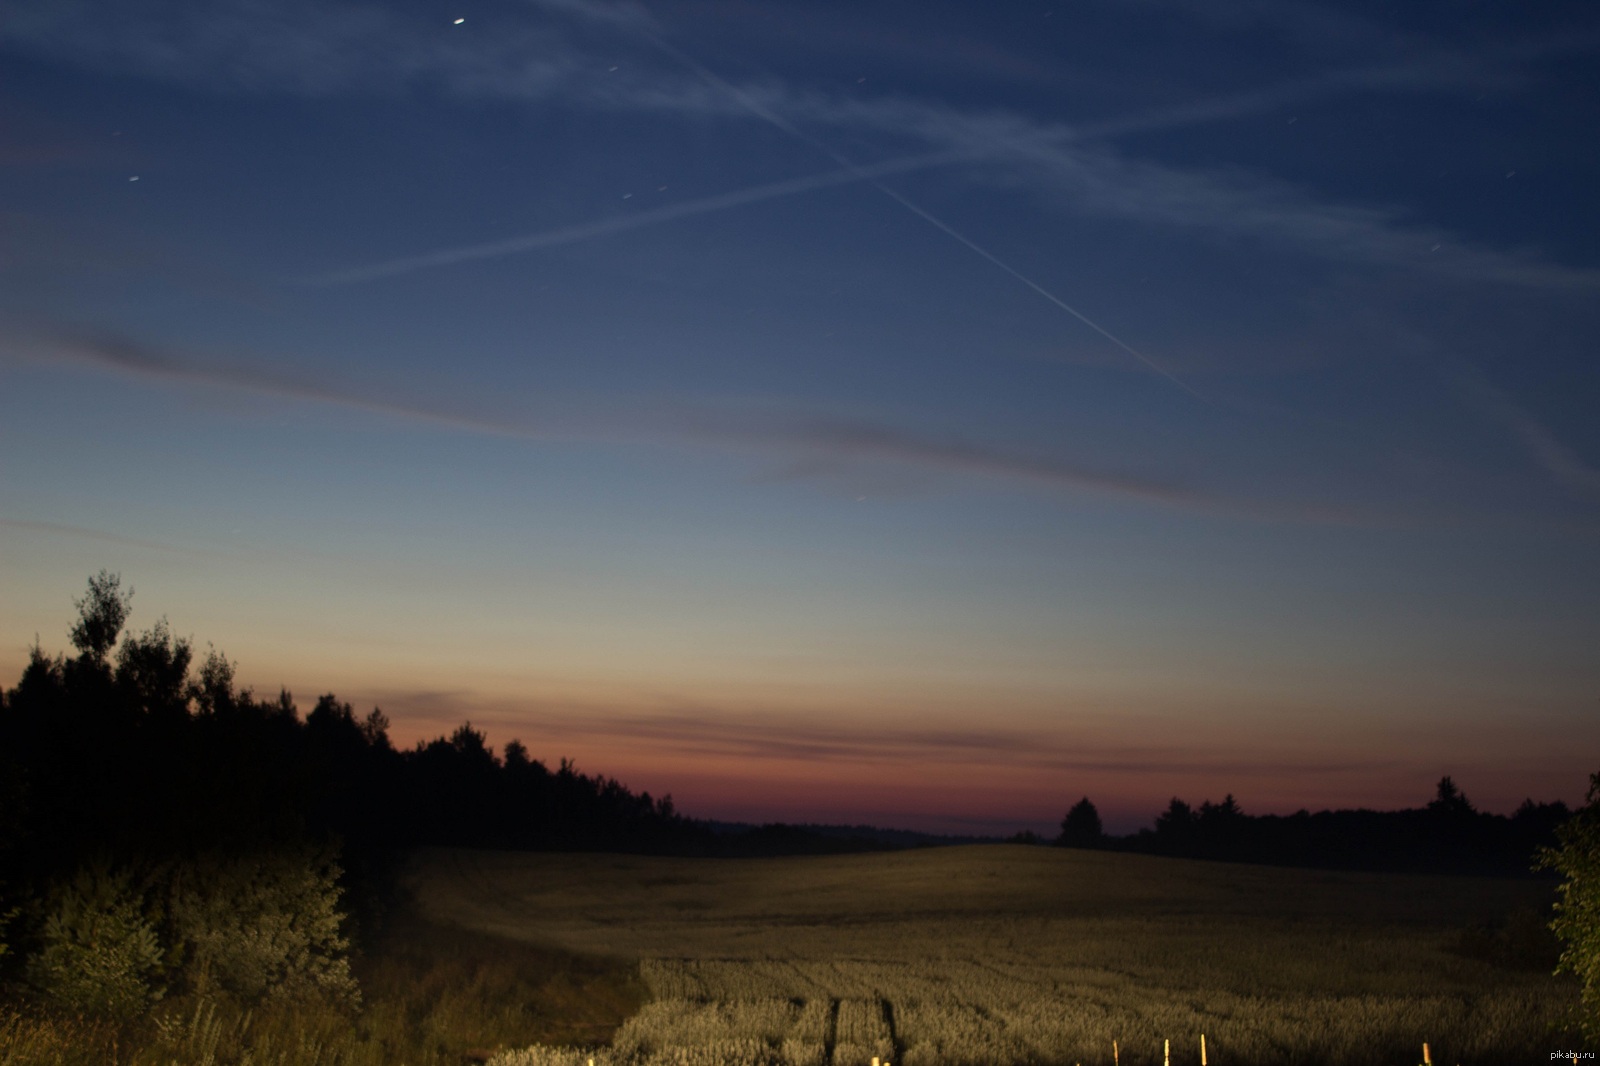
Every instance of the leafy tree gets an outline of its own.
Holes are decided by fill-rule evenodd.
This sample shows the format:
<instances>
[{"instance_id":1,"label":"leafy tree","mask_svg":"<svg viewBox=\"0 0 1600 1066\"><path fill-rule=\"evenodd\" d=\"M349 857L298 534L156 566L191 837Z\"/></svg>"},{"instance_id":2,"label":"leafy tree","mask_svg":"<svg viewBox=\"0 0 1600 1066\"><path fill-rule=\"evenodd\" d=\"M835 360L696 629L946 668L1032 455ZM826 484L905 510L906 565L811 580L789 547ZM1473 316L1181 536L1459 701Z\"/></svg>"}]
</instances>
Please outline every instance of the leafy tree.
<instances>
[{"instance_id":1,"label":"leafy tree","mask_svg":"<svg viewBox=\"0 0 1600 1066\"><path fill-rule=\"evenodd\" d=\"M154 924L149 915L144 892L129 872L101 864L85 867L51 893L42 932L42 947L29 961L27 972L30 983L47 999L68 1010L122 1017L136 1017L163 994L156 981L162 967L163 954Z\"/></svg>"},{"instance_id":2,"label":"leafy tree","mask_svg":"<svg viewBox=\"0 0 1600 1066\"><path fill-rule=\"evenodd\" d=\"M166 618L162 617L145 633L127 637L118 651L115 679L130 704L140 713L170 718L187 714L191 687L187 680L192 651L188 639L173 639Z\"/></svg>"},{"instance_id":3,"label":"leafy tree","mask_svg":"<svg viewBox=\"0 0 1600 1066\"><path fill-rule=\"evenodd\" d=\"M1061 833L1057 842L1063 846L1085 848L1100 846L1104 840L1102 822L1094 804L1085 796L1069 810L1061 824Z\"/></svg>"},{"instance_id":4,"label":"leafy tree","mask_svg":"<svg viewBox=\"0 0 1600 1066\"><path fill-rule=\"evenodd\" d=\"M244 1003L266 998L314 998L355 1006L360 994L347 962L348 942L341 932L339 870L329 849L299 846L228 857L212 854L178 864L169 873L168 910L174 945L182 959L182 972L195 992L206 995L222 992Z\"/></svg>"},{"instance_id":5,"label":"leafy tree","mask_svg":"<svg viewBox=\"0 0 1600 1066\"><path fill-rule=\"evenodd\" d=\"M1600 773L1592 774L1585 805L1556 830L1558 847L1541 849L1538 866L1556 870L1563 876L1551 928L1565 944L1556 972L1572 973L1581 981L1585 1032L1593 1039L1600 1040Z\"/></svg>"},{"instance_id":6,"label":"leafy tree","mask_svg":"<svg viewBox=\"0 0 1600 1066\"><path fill-rule=\"evenodd\" d=\"M370 748L388 753L394 749L388 735L390 721L380 708L374 707L361 724L361 732Z\"/></svg>"},{"instance_id":7,"label":"leafy tree","mask_svg":"<svg viewBox=\"0 0 1600 1066\"><path fill-rule=\"evenodd\" d=\"M103 664L111 648L115 644L131 610L132 587L124 594L120 589L120 575L108 573L103 568L98 575L89 579L87 595L73 603L79 612L79 619L70 632L71 641L84 657L97 664Z\"/></svg>"},{"instance_id":8,"label":"leafy tree","mask_svg":"<svg viewBox=\"0 0 1600 1066\"><path fill-rule=\"evenodd\" d=\"M483 768L497 764L492 748L486 744L486 734L482 731L473 729L469 721L458 727L450 737L449 744L459 756L469 764L479 768Z\"/></svg>"},{"instance_id":9,"label":"leafy tree","mask_svg":"<svg viewBox=\"0 0 1600 1066\"><path fill-rule=\"evenodd\" d=\"M241 695L234 689L235 665L224 654L208 644L208 652L200 667L197 679L190 684L188 695L201 715L228 714L238 707Z\"/></svg>"}]
</instances>

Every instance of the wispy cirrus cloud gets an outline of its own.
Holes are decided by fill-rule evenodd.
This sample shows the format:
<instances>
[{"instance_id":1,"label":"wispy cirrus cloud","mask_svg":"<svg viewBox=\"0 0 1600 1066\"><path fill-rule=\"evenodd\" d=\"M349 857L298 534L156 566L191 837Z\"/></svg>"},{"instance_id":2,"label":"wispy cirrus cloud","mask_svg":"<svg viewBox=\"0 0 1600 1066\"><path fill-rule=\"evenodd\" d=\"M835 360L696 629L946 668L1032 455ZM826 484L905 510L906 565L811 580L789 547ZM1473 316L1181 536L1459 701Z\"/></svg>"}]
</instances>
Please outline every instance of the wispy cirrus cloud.
<instances>
[{"instance_id":1,"label":"wispy cirrus cloud","mask_svg":"<svg viewBox=\"0 0 1600 1066\"><path fill-rule=\"evenodd\" d=\"M84 64L213 87L308 95L431 91L439 94L746 121L762 114L797 128L878 135L902 151L861 165L888 173L987 161L969 175L974 182L1028 194L1053 209L1235 239L1243 237L1337 262L1375 264L1471 282L1586 291L1600 286L1600 270L1552 263L1534 250L1497 248L1411 216L1400 207L1329 202L1306 188L1255 171L1194 168L1130 154L1111 143L1128 134L1225 121L1356 91L1455 92L1476 88L1522 65L1594 45L1581 32L1500 44L1466 55L1439 49L1403 61L1375 45L1384 30L1365 23L1344 36L1382 53L1381 62L1325 69L1279 84L1137 109L1123 115L1060 122L1000 109L976 110L932 98L844 95L770 77L735 84L735 94L674 62L663 25L637 5L541 1L542 18L497 20L494 33L457 33L430 13L351 3L320 5L229 0L198 9L166 4L98 5L82 0L22 0L0 27L0 44ZM737 190L639 215L454 247L321 273L324 282L349 282L588 239L863 178L816 175ZM1334 16L1315 6L1296 5L1290 24L1319 24Z\"/></svg>"},{"instance_id":2,"label":"wispy cirrus cloud","mask_svg":"<svg viewBox=\"0 0 1600 1066\"><path fill-rule=\"evenodd\" d=\"M41 534L52 538L66 537L168 554L195 556L222 557L220 553L154 540L129 536L69 523L0 516L0 527L20 533Z\"/></svg>"},{"instance_id":3,"label":"wispy cirrus cloud","mask_svg":"<svg viewBox=\"0 0 1600 1066\"><path fill-rule=\"evenodd\" d=\"M1352 524L1389 524L1387 519L1344 506L1242 497L1156 477L1129 473L1065 457L1028 453L945 434L913 430L881 422L785 408L755 412L674 402L597 411L546 420L488 416L365 391L362 387L311 376L264 370L253 364L179 355L122 337L59 329L6 340L4 347L15 358L39 364L86 367L171 384L225 388L267 397L342 407L450 431L529 441L583 441L647 445L669 444L688 451L708 450L779 464L788 479L834 473L864 465L919 471L972 482L988 482L1132 501L1155 506L1272 522Z\"/></svg>"},{"instance_id":4,"label":"wispy cirrus cloud","mask_svg":"<svg viewBox=\"0 0 1600 1066\"><path fill-rule=\"evenodd\" d=\"M242 362L184 356L116 334L71 330L51 330L27 336L13 336L6 346L29 361L57 365L80 365L161 382L237 389L260 396L327 404L439 427L486 435L527 439L544 439L560 436L553 428L477 415L461 414L424 404L384 398L358 388L343 386L313 375L297 375Z\"/></svg>"},{"instance_id":5,"label":"wispy cirrus cloud","mask_svg":"<svg viewBox=\"0 0 1600 1066\"><path fill-rule=\"evenodd\" d=\"M1015 770L1119 775L1208 774L1232 778L1334 775L1398 764L1390 760L1319 759L1267 757L1254 759L1197 750L1191 745L1131 744L1118 740L1095 740L1074 728L971 727L946 721L915 725L817 719L814 715L701 710L690 708L624 709L602 704L573 705L532 695L525 699L489 697L467 690L377 689L365 694L390 712L424 723L448 723L469 719L502 743L514 736L547 747L576 743L647 748L659 754L738 765L789 762L872 765L887 771L899 767L1007 766Z\"/></svg>"}]
</instances>

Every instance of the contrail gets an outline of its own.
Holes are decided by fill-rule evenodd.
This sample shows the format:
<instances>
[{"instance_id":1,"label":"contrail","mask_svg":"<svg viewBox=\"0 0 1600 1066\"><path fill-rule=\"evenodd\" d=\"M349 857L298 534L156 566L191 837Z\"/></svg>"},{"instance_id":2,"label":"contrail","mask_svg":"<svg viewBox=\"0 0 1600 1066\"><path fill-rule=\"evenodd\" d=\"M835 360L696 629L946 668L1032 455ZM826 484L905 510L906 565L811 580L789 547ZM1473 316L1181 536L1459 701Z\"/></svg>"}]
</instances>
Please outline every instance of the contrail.
<instances>
[{"instance_id":1,"label":"contrail","mask_svg":"<svg viewBox=\"0 0 1600 1066\"><path fill-rule=\"evenodd\" d=\"M863 182L872 184L890 197L897 194L871 179L1035 149L1065 140L1089 140L1166 126L1227 117L1289 102L1302 95L1315 95L1325 82L1305 86L1295 85L1272 92L1239 95L1147 115L1104 121L1073 130L998 142L989 147L953 149L906 156L863 166L845 159L665 41L656 38L655 43L702 78L722 89L758 117L821 151L840 164L840 171L786 180L677 203L624 216L493 241L447 248L367 265L303 277L297 283L313 287L334 287L365 282L421 270L585 241L753 203ZM899 201L936 225L943 225L899 197ZM945 226L946 231L959 240L967 241Z\"/></svg>"},{"instance_id":2,"label":"contrail","mask_svg":"<svg viewBox=\"0 0 1600 1066\"><path fill-rule=\"evenodd\" d=\"M1071 315L1122 350L1200 401L1210 403L1204 395L1156 361L1125 342L1066 302L935 216L888 187L873 180L872 185L918 216L959 242L975 253L1022 283L1052 304Z\"/></svg>"},{"instance_id":3,"label":"contrail","mask_svg":"<svg viewBox=\"0 0 1600 1066\"><path fill-rule=\"evenodd\" d=\"M318 288L353 284L425 269L573 243L655 225L666 221L717 212L738 206L834 187L872 181L878 177L991 156L999 150L967 148L926 153L864 166L847 164L840 170L777 182L681 202L635 214L489 242L456 247L303 278L300 283Z\"/></svg>"},{"instance_id":4,"label":"contrail","mask_svg":"<svg viewBox=\"0 0 1600 1066\"><path fill-rule=\"evenodd\" d=\"M1209 402L1202 394L1155 360L1137 350L1023 273L934 215L876 179L882 174L871 174L821 140L806 133L657 34L641 28L641 32L657 47L688 67L699 77L730 95L759 118L827 155L846 172L857 174L859 178L995 266L1019 281L1058 308L1068 313L1150 369L1202 402Z\"/></svg>"}]
</instances>

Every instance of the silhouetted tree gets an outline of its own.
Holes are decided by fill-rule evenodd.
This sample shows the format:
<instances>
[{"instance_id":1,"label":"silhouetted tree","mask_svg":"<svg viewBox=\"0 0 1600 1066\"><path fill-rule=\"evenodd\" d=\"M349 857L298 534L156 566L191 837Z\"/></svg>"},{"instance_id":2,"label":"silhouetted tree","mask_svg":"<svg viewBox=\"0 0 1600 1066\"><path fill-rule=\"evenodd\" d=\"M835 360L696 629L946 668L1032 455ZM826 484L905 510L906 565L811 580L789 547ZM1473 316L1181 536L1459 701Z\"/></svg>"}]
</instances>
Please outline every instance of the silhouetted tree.
<instances>
[{"instance_id":1,"label":"silhouetted tree","mask_svg":"<svg viewBox=\"0 0 1600 1066\"><path fill-rule=\"evenodd\" d=\"M187 714L191 687L187 681L192 652L188 640L173 638L166 619L162 617L145 633L126 637L118 651L115 681L130 709L140 714L173 719Z\"/></svg>"},{"instance_id":2,"label":"silhouetted tree","mask_svg":"<svg viewBox=\"0 0 1600 1066\"><path fill-rule=\"evenodd\" d=\"M133 592L131 586L125 594L120 591L120 575L108 573L103 568L98 575L89 579L89 589L84 598L73 602L79 613L79 619L70 630L70 640L83 656L93 662L103 664L116 641L130 612Z\"/></svg>"},{"instance_id":3,"label":"silhouetted tree","mask_svg":"<svg viewBox=\"0 0 1600 1066\"><path fill-rule=\"evenodd\" d=\"M1454 817L1474 814L1475 810L1465 796L1455 784L1450 776L1446 775L1440 779L1436 787L1436 797L1428 805L1428 810L1436 814Z\"/></svg>"},{"instance_id":4,"label":"silhouetted tree","mask_svg":"<svg viewBox=\"0 0 1600 1066\"><path fill-rule=\"evenodd\" d=\"M213 646L208 645L208 651L205 659L201 664L198 677L190 684L189 696L199 714L206 716L231 713L238 706L234 689L235 665Z\"/></svg>"},{"instance_id":5,"label":"silhouetted tree","mask_svg":"<svg viewBox=\"0 0 1600 1066\"><path fill-rule=\"evenodd\" d=\"M1167 809L1157 817L1155 824L1155 834L1159 848L1168 854L1186 855L1193 851L1196 820L1192 807L1177 797L1172 797Z\"/></svg>"},{"instance_id":6,"label":"silhouetted tree","mask_svg":"<svg viewBox=\"0 0 1600 1066\"><path fill-rule=\"evenodd\" d=\"M1102 822L1094 804L1085 796L1068 811L1061 824L1061 832L1057 842L1062 846L1084 848L1100 847L1104 841Z\"/></svg>"},{"instance_id":7,"label":"silhouetted tree","mask_svg":"<svg viewBox=\"0 0 1600 1066\"><path fill-rule=\"evenodd\" d=\"M1226 795L1224 801L1215 805L1207 800L1202 803L1199 814L1201 824L1225 824L1236 821L1242 816L1242 812L1235 799L1231 793Z\"/></svg>"},{"instance_id":8,"label":"silhouetted tree","mask_svg":"<svg viewBox=\"0 0 1600 1066\"><path fill-rule=\"evenodd\" d=\"M368 745L376 750L393 751L392 744L388 735L389 719L377 706L363 720L361 727L362 734Z\"/></svg>"}]
</instances>

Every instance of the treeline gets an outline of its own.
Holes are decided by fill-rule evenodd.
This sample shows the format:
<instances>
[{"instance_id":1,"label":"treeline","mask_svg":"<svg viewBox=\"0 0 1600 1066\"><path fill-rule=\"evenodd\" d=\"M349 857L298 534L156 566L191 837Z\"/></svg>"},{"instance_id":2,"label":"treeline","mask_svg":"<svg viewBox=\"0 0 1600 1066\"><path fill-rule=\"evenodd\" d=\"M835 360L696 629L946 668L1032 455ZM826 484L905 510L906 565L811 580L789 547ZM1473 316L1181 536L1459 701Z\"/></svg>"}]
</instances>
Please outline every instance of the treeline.
<instances>
[{"instance_id":1,"label":"treeline","mask_svg":"<svg viewBox=\"0 0 1600 1066\"><path fill-rule=\"evenodd\" d=\"M694 853L709 849L713 834L676 814L670 798L632 792L614 779L581 773L566 759L551 770L514 740L498 756L470 724L406 751L395 748L380 709L358 718L349 704L325 694L303 715L288 691L266 700L236 686L233 664L213 649L197 664L189 641L174 637L164 618L142 633L122 634L132 602L117 576L103 572L90 581L70 635L76 654L47 655L37 644L15 688L0 692L0 972L68 1008L130 1014L167 989L236 994L241 1000L286 990L355 997L346 960L350 936L375 929L395 899L397 864L405 849L421 845Z\"/></svg>"},{"instance_id":2,"label":"treeline","mask_svg":"<svg viewBox=\"0 0 1600 1066\"><path fill-rule=\"evenodd\" d=\"M1572 814L1563 802L1537 803L1529 799L1511 816L1478 811L1447 775L1437 785L1434 799L1424 807L1394 811L1354 810L1300 811L1291 815L1248 815L1229 794L1219 803L1204 801L1197 807L1174 797L1152 826L1122 838L1105 835L1093 804L1085 797L1066 814L1056 843L1178 857L1284 865L1398 872L1527 875L1533 871L1539 849L1556 843L1556 831Z\"/></svg>"},{"instance_id":3,"label":"treeline","mask_svg":"<svg viewBox=\"0 0 1600 1066\"><path fill-rule=\"evenodd\" d=\"M5 816L0 846L10 868L50 872L88 853L163 855L255 842L336 839L354 851L433 845L558 849L677 851L704 841L707 834L676 814L670 798L632 792L614 779L580 773L567 759L551 770L515 739L498 756L471 725L404 751L394 747L381 709L358 718L350 704L324 694L304 715L287 690L265 700L235 686L233 664L212 649L195 670L190 642L173 636L164 618L144 633L118 638L130 604L114 574L93 578L71 636L79 654L50 657L36 646L17 686L0 696L0 786Z\"/></svg>"}]
</instances>

